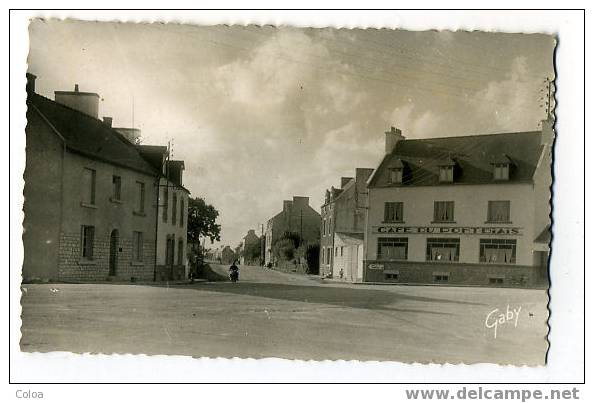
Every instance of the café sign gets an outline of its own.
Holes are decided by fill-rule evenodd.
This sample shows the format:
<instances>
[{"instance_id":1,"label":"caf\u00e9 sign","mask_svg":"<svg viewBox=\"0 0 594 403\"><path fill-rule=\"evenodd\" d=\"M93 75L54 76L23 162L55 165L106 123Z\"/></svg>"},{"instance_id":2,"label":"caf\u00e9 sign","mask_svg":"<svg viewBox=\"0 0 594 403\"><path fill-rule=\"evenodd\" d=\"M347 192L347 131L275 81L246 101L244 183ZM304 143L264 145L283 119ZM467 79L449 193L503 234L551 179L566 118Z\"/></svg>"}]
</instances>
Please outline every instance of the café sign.
<instances>
[{"instance_id":1,"label":"caf\u00e9 sign","mask_svg":"<svg viewBox=\"0 0 594 403\"><path fill-rule=\"evenodd\" d=\"M372 228L374 233L383 234L446 234L469 235L522 235L522 228L518 227L495 227L491 226L485 227L450 227L428 226L376 226Z\"/></svg>"}]
</instances>

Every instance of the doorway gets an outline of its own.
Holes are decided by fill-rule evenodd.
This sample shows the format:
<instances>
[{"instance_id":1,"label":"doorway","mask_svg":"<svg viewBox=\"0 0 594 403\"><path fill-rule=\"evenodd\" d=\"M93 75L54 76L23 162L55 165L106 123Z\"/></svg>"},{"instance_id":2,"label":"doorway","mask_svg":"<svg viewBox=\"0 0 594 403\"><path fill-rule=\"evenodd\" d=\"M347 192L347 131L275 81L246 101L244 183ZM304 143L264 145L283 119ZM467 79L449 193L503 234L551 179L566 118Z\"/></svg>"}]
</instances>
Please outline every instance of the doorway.
<instances>
[{"instance_id":1,"label":"doorway","mask_svg":"<svg viewBox=\"0 0 594 403\"><path fill-rule=\"evenodd\" d=\"M117 229L113 229L111 233L110 238L109 261L109 276L115 276L117 273L117 256L118 252L119 234Z\"/></svg>"}]
</instances>

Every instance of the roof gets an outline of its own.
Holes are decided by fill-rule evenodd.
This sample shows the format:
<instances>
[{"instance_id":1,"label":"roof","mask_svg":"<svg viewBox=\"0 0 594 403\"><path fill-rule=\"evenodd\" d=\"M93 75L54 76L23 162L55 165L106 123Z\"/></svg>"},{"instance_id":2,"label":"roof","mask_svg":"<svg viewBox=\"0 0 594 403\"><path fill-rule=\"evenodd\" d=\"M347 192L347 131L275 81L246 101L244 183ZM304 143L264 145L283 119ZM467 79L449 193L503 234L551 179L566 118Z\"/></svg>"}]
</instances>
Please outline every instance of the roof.
<instances>
[{"instance_id":1,"label":"roof","mask_svg":"<svg viewBox=\"0 0 594 403\"><path fill-rule=\"evenodd\" d=\"M536 243L549 244L551 240L551 236L550 225L547 225L543 230L536 238L534 241Z\"/></svg>"},{"instance_id":2,"label":"roof","mask_svg":"<svg viewBox=\"0 0 594 403\"><path fill-rule=\"evenodd\" d=\"M530 132L522 132L422 139L401 140L396 145L392 153L386 155L369 182L369 187L383 187L394 186L390 181L389 169L403 163L406 167L403 183L395 186L423 186L439 185L439 167L444 165L444 162L455 161L456 175L455 183L470 184L479 184L494 183L492 161L500 161L504 155L513 165L508 183L531 181L542 150L541 139L541 131Z\"/></svg>"},{"instance_id":3,"label":"roof","mask_svg":"<svg viewBox=\"0 0 594 403\"><path fill-rule=\"evenodd\" d=\"M72 151L80 153L88 157L117 165L155 176L159 174L140 154L136 147L125 139L122 135L98 119L61 104L37 94L31 93L28 100L57 131L64 139L67 148Z\"/></svg>"}]
</instances>

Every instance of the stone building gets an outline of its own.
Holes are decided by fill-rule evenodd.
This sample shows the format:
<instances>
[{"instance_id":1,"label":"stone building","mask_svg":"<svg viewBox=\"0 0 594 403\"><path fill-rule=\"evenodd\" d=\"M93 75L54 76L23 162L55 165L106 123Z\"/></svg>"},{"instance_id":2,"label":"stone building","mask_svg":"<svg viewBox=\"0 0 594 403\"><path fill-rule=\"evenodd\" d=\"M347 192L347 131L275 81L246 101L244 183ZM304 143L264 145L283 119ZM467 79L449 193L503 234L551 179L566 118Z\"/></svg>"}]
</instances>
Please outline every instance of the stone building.
<instances>
[{"instance_id":1,"label":"stone building","mask_svg":"<svg viewBox=\"0 0 594 403\"><path fill-rule=\"evenodd\" d=\"M551 171L551 149L554 136L550 121L543 121L542 131L406 140L396 128L386 133L386 156L368 182L369 205L365 235L365 256L363 280L369 282L421 283L517 286L544 286L547 282Z\"/></svg>"},{"instance_id":2,"label":"stone building","mask_svg":"<svg viewBox=\"0 0 594 403\"><path fill-rule=\"evenodd\" d=\"M249 265L259 265L262 246L261 238L256 234L254 229L249 229L246 235L243 239L242 246L242 250L241 263Z\"/></svg>"},{"instance_id":3,"label":"stone building","mask_svg":"<svg viewBox=\"0 0 594 403\"><path fill-rule=\"evenodd\" d=\"M77 85L74 91L56 91L54 101L35 93L35 75L27 74L27 91L26 166L25 173L23 239L24 247L23 280L59 281L154 280L156 273L157 208L159 184L163 175L150 161L144 158L137 146L111 127L111 118L98 119L99 96L94 93L80 92Z\"/></svg>"},{"instance_id":4,"label":"stone building","mask_svg":"<svg viewBox=\"0 0 594 403\"><path fill-rule=\"evenodd\" d=\"M309 197L294 196L292 200L287 200L283 201L283 210L267 221L265 236L265 264L271 263L275 263L273 253L274 244L284 235L288 233L293 233L299 236L303 245L315 244L320 240L320 214L313 209L309 204Z\"/></svg>"},{"instance_id":5,"label":"stone building","mask_svg":"<svg viewBox=\"0 0 594 403\"><path fill-rule=\"evenodd\" d=\"M325 202L321 209L320 268L320 275L324 277L331 277L355 282L362 281L363 242L365 227L365 213L367 206L367 181L374 170L369 168L356 168L354 177L341 177L341 187L337 189L333 187L326 191Z\"/></svg>"},{"instance_id":6,"label":"stone building","mask_svg":"<svg viewBox=\"0 0 594 403\"><path fill-rule=\"evenodd\" d=\"M156 261L155 276L157 280L176 280L187 278L189 267L187 263L187 228L188 200L190 193L183 185L183 174L185 166L183 161L175 160L170 160L168 147L153 145L138 145L137 148L142 156L154 166L161 174L158 185L158 196L156 226Z\"/></svg>"}]
</instances>

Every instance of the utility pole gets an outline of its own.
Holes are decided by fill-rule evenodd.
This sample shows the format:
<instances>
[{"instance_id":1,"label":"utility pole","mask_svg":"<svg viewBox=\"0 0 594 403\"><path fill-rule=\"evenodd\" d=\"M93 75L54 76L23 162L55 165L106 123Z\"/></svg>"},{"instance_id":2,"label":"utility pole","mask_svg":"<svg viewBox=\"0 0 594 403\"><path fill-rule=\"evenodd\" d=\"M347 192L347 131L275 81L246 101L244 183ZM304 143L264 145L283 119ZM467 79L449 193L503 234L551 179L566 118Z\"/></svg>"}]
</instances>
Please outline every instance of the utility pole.
<instances>
[{"instance_id":1,"label":"utility pole","mask_svg":"<svg viewBox=\"0 0 594 403\"><path fill-rule=\"evenodd\" d=\"M549 77L546 77L543 83L545 87L540 90L541 95L539 99L540 104L539 105L540 107L544 107L546 114L546 118L549 119L551 118L552 107L553 101L552 103L553 91L553 83Z\"/></svg>"},{"instance_id":2,"label":"utility pole","mask_svg":"<svg viewBox=\"0 0 594 403\"><path fill-rule=\"evenodd\" d=\"M265 225L261 224L261 233L260 242L261 254L260 258L261 264L263 267L265 263L265 245L264 230L263 226Z\"/></svg>"}]
</instances>

